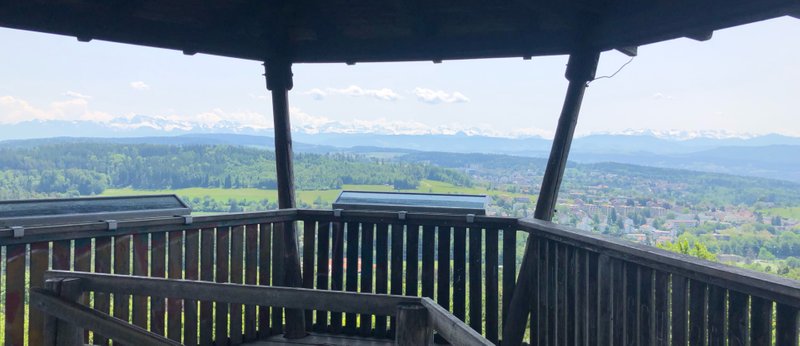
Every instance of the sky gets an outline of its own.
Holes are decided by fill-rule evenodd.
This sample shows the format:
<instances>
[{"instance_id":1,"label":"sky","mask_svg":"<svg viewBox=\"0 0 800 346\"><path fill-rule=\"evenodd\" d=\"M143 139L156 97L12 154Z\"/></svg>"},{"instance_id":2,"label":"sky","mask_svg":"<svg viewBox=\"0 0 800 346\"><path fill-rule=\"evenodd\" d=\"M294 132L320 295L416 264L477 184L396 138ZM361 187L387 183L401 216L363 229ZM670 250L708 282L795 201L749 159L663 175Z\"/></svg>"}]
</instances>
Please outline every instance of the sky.
<instances>
[{"instance_id":1,"label":"sky","mask_svg":"<svg viewBox=\"0 0 800 346\"><path fill-rule=\"evenodd\" d=\"M30 120L83 120L109 123L141 115L199 126L232 123L259 129L272 128L271 108L260 62L202 55L184 56L182 52L96 41L81 43L74 38L0 28L0 127ZM710 41L700 42L684 38L640 47L638 56L613 78L599 79L589 85L576 131L579 136L594 133L614 133L636 130L707 132L735 135L775 133L800 137L800 20L787 17L718 31ZM568 81L563 77L567 56L521 59L500 59L433 62L294 65L294 88L290 94L293 127L307 131L418 133L453 133L459 131L500 136L553 135ZM612 74L630 59L612 50L602 54L597 76Z\"/></svg>"}]
</instances>

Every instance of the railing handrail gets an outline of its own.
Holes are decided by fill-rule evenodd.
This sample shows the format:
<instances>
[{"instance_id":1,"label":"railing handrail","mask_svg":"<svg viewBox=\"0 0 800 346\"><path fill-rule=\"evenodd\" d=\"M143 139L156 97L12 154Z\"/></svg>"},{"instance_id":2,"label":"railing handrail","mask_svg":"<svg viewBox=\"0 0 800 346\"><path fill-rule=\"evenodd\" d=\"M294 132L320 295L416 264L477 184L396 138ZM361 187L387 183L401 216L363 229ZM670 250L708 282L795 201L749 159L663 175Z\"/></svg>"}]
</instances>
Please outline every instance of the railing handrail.
<instances>
[{"instance_id":1,"label":"railing handrail","mask_svg":"<svg viewBox=\"0 0 800 346\"><path fill-rule=\"evenodd\" d=\"M379 211L357 210L333 210L311 209L297 209L297 217L299 220L310 219L315 221L332 222L368 222L390 224L416 224L423 225L427 224L436 225L446 224L452 226L471 227L469 226L480 225L486 227L505 228L503 227L514 226L518 223L518 218L480 215L466 215L435 213L412 212Z\"/></svg>"},{"instance_id":2,"label":"railing handrail","mask_svg":"<svg viewBox=\"0 0 800 346\"><path fill-rule=\"evenodd\" d=\"M583 249L666 272L683 276L687 278L744 293L796 307L800 307L800 282L783 277L728 265L673 252L650 246L600 234L582 231L549 222L533 219L521 219L518 223L520 230L529 232L529 234L568 244Z\"/></svg>"},{"instance_id":3,"label":"railing handrail","mask_svg":"<svg viewBox=\"0 0 800 346\"><path fill-rule=\"evenodd\" d=\"M111 236L118 236L145 233L165 232L188 229L198 229L281 222L291 222L296 220L297 210L292 208L272 211L218 214L192 217L191 223L187 223L183 216L151 218L120 221L116 223L116 230L109 230L108 223L104 221L72 224L55 224L25 227L25 233L23 237L15 238L11 229L0 229L0 246L41 242Z\"/></svg>"}]
</instances>

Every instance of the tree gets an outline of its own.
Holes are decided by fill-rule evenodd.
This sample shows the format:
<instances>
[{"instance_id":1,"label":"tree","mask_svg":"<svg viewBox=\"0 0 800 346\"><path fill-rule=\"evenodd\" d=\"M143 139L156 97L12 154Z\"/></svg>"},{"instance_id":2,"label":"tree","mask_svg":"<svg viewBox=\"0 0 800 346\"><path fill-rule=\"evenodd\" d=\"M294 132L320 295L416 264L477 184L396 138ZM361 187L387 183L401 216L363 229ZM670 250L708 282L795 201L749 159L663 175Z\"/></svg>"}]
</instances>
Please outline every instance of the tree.
<instances>
[{"instance_id":1,"label":"tree","mask_svg":"<svg viewBox=\"0 0 800 346\"><path fill-rule=\"evenodd\" d=\"M673 242L665 242L657 245L659 248L674 252L692 256L712 261L716 261L717 259L716 255L710 252L705 244L698 239L691 239L685 232Z\"/></svg>"}]
</instances>

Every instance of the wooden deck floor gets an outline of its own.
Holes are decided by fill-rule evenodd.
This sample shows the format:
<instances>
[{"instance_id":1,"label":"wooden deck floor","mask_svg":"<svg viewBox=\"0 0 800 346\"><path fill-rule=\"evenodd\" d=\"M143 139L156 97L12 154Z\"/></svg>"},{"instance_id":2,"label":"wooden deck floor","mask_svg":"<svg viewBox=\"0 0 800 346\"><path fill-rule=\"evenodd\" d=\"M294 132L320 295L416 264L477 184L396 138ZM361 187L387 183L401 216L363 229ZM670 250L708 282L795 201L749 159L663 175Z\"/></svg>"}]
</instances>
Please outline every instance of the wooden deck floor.
<instances>
[{"instance_id":1,"label":"wooden deck floor","mask_svg":"<svg viewBox=\"0 0 800 346\"><path fill-rule=\"evenodd\" d=\"M294 339L290 340L285 338L281 335L271 337L266 339L248 343L245 345L262 346L274 346L307 345L329 346L338 345L367 346L383 346L394 345L393 340L387 339L366 338L362 337L341 335L332 335L313 333L306 337L301 339Z\"/></svg>"}]
</instances>

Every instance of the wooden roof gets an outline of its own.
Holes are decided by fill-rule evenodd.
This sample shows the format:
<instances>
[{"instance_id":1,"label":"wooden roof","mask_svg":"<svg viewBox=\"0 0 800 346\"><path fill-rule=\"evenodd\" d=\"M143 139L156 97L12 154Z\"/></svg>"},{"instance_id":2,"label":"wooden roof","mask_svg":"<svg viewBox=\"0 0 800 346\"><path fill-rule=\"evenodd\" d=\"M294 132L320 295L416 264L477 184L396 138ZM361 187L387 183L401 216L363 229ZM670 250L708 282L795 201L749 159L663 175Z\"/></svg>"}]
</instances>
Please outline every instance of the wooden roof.
<instances>
[{"instance_id":1,"label":"wooden roof","mask_svg":"<svg viewBox=\"0 0 800 346\"><path fill-rule=\"evenodd\" d=\"M626 48L684 36L700 39L708 38L714 30L800 12L800 0L442 0L88 0L0 0L0 26L73 36L81 40L95 39L180 50L188 54L201 53L264 61L279 56L295 62L346 62L436 60L502 57L523 57L569 53L581 45L603 50Z\"/></svg>"}]
</instances>

